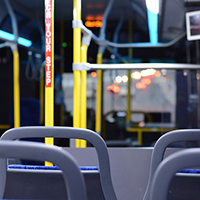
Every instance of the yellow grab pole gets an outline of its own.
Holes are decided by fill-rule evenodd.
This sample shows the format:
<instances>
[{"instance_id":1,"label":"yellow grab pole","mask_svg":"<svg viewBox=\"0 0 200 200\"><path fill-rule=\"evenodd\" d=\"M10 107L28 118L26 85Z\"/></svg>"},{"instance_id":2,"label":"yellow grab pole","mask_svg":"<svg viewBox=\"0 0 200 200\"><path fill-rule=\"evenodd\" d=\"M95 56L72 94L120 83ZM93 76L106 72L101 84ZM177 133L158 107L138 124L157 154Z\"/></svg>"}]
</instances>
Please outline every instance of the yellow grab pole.
<instances>
[{"instance_id":1,"label":"yellow grab pole","mask_svg":"<svg viewBox=\"0 0 200 200\"><path fill-rule=\"evenodd\" d=\"M97 85L96 102L96 119L95 130L97 133L101 133L101 116L102 104L102 100L101 102L102 98L102 70L97 70ZM102 53L98 53L97 58L97 64L101 64L102 62L103 55Z\"/></svg>"},{"instance_id":2,"label":"yellow grab pole","mask_svg":"<svg viewBox=\"0 0 200 200\"><path fill-rule=\"evenodd\" d=\"M83 70L85 71L81 71L81 128L87 128L87 98L86 94L87 90L87 71ZM81 62L86 63L87 61L87 54L88 46L84 45L82 45L81 50ZM80 140L80 147L82 148L86 147L86 141L84 140Z\"/></svg>"},{"instance_id":3,"label":"yellow grab pole","mask_svg":"<svg viewBox=\"0 0 200 200\"><path fill-rule=\"evenodd\" d=\"M131 72L132 71L128 70L128 84L127 88L128 86L127 90L128 88L127 101L127 112L126 119L126 123L129 124L131 120ZM132 20L129 20L129 41L131 44L132 40ZM133 49L130 48L129 51L129 57L131 57L132 59L133 53Z\"/></svg>"},{"instance_id":4,"label":"yellow grab pole","mask_svg":"<svg viewBox=\"0 0 200 200\"><path fill-rule=\"evenodd\" d=\"M18 50L14 50L12 51L13 53L13 63L14 61L13 69L14 67L13 72L13 78L14 94L14 127L20 127L20 89L19 72L19 54Z\"/></svg>"},{"instance_id":5,"label":"yellow grab pole","mask_svg":"<svg viewBox=\"0 0 200 200\"><path fill-rule=\"evenodd\" d=\"M131 70L128 70L128 76L127 74L128 78L128 84L127 82L128 86L126 87L128 87L127 98L127 112L126 119L126 123L129 124L131 120Z\"/></svg>"},{"instance_id":6,"label":"yellow grab pole","mask_svg":"<svg viewBox=\"0 0 200 200\"><path fill-rule=\"evenodd\" d=\"M45 0L45 126L54 126L54 0ZM54 139L52 138L45 138L45 143L51 145L55 144L54 143ZM51 163L47 162L44 164L48 165L52 165Z\"/></svg>"},{"instance_id":7,"label":"yellow grab pole","mask_svg":"<svg viewBox=\"0 0 200 200\"><path fill-rule=\"evenodd\" d=\"M74 71L74 91L73 96L73 126L78 128L79 126L80 128L80 71ZM75 27L74 29L73 27L73 64L80 63L80 59L81 43L81 28L79 28ZM78 21L81 20L81 0L74 0L73 19L74 21ZM76 147L80 147L80 140L76 140Z\"/></svg>"}]
</instances>

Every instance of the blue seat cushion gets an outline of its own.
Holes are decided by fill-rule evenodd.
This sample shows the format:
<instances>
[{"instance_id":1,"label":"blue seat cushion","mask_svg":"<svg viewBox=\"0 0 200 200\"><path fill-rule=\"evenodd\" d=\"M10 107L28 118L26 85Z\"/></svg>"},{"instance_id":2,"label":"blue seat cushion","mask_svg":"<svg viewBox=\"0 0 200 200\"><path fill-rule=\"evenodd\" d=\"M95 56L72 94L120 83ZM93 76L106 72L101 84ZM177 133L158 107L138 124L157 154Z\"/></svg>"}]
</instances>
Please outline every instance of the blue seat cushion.
<instances>
[{"instance_id":1,"label":"blue seat cushion","mask_svg":"<svg viewBox=\"0 0 200 200\"><path fill-rule=\"evenodd\" d=\"M21 165L11 164L13 165L8 165L8 168L11 169L30 169L45 170L59 170L59 167L55 166L45 166L29 165ZM80 170L98 170L98 167L94 166L79 166Z\"/></svg>"}]
</instances>

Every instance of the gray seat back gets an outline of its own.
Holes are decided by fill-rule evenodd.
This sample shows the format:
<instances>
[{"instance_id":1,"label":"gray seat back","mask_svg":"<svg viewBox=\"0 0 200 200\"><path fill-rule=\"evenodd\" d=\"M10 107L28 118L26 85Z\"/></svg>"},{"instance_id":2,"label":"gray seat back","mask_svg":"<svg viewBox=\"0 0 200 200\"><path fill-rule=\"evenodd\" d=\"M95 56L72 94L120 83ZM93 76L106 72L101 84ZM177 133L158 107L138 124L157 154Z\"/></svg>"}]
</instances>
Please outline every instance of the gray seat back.
<instances>
[{"instance_id":1,"label":"gray seat back","mask_svg":"<svg viewBox=\"0 0 200 200\"><path fill-rule=\"evenodd\" d=\"M193 149L188 149L177 152L169 156L160 163L155 172L150 189L150 200L167 200L168 190L171 181L175 173L179 170L185 168L193 167L197 167L200 166L200 149L198 148L191 148ZM188 196L187 199L191 199Z\"/></svg>"},{"instance_id":2,"label":"gray seat back","mask_svg":"<svg viewBox=\"0 0 200 200\"><path fill-rule=\"evenodd\" d=\"M152 179L154 175L155 171L160 163L163 159L164 154L167 147L171 144L175 142L188 141L195 141L200 140L200 130L198 129L187 129L185 130L179 130L171 131L163 135L159 138L155 144L152 154L151 160L149 177L147 186L145 194L143 200L149 200L150 186L151 188Z\"/></svg>"},{"instance_id":3,"label":"gray seat back","mask_svg":"<svg viewBox=\"0 0 200 200\"><path fill-rule=\"evenodd\" d=\"M1 136L1 140L13 140L25 138L42 138L46 137L61 138L67 138L82 139L86 140L92 144L96 150L98 158L100 175L100 179L103 192L105 199L110 200L117 200L114 190L111 178L110 167L109 155L108 154L107 147L102 137L95 132L87 129L76 128L72 127L59 127L53 126L55 127L35 126L31 126L27 127L24 127L14 128L7 131ZM1 161L0 159L0 163L1 165Z\"/></svg>"},{"instance_id":4,"label":"gray seat back","mask_svg":"<svg viewBox=\"0 0 200 200\"><path fill-rule=\"evenodd\" d=\"M49 161L53 163L60 168L63 172L64 179L68 196L68 199L73 200L87 200L86 194L86 190L83 176L80 171L77 161L67 152L60 147L47 145L40 143L33 142L15 141L0 141L0 158L16 158L32 160L43 161ZM6 175L6 170L5 165L3 166L0 165L0 173ZM4 189L4 182L0 191L0 198L3 199ZM0 180L2 184L2 179L0 179ZM6 159L2 160L5 161ZM39 183L38 186L39 188Z\"/></svg>"}]
</instances>

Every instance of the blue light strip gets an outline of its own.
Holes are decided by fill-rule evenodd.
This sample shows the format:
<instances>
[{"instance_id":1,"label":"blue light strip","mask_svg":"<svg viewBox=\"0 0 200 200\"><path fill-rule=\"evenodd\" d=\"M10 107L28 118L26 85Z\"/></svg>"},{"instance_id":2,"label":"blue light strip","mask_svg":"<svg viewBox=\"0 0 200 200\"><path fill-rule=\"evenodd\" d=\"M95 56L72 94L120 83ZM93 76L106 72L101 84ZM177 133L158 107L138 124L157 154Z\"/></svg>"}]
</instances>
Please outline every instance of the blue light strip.
<instances>
[{"instance_id":1,"label":"blue light strip","mask_svg":"<svg viewBox=\"0 0 200 200\"><path fill-rule=\"evenodd\" d=\"M158 14L155 14L150 11L147 8L148 21L149 31L150 43L155 44L159 43L158 42Z\"/></svg>"},{"instance_id":2,"label":"blue light strip","mask_svg":"<svg viewBox=\"0 0 200 200\"><path fill-rule=\"evenodd\" d=\"M5 39L8 40L12 41L16 38L15 37L13 34L0 30L0 37ZM29 47L32 45L32 41L29 40L21 37L20 37L19 36L18 41L19 44L24 46Z\"/></svg>"}]
</instances>

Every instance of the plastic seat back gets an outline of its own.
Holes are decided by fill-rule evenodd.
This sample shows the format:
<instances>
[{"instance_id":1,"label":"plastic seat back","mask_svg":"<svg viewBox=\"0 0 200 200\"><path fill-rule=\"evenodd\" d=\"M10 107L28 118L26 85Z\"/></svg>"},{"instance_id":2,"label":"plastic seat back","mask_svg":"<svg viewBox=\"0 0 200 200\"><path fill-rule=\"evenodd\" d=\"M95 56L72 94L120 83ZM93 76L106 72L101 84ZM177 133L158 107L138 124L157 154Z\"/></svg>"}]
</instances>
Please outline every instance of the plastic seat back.
<instances>
[{"instance_id":1,"label":"plastic seat back","mask_svg":"<svg viewBox=\"0 0 200 200\"><path fill-rule=\"evenodd\" d=\"M148 182L145 194L143 200L149 200L149 197L150 189L152 181L155 171L160 163L163 159L164 154L167 147L171 144L175 142L188 141L196 141L200 140L200 130L198 129L188 129L184 130L179 130L171 131L163 135L159 138L155 144L152 154L150 166L150 170Z\"/></svg>"},{"instance_id":2,"label":"plastic seat back","mask_svg":"<svg viewBox=\"0 0 200 200\"><path fill-rule=\"evenodd\" d=\"M87 200L86 194L86 190L83 176L81 173L76 160L67 152L60 147L47 145L40 143L33 142L15 141L0 141L0 158L4 158L0 160L4 162L4 165L0 165L0 177L4 177L1 181L0 198L3 199L4 189L5 189L7 165L5 157L6 158L16 158L33 160L44 161L48 161L53 163L59 167L63 172L64 179L67 192L68 196L68 199L73 200ZM39 188L39 183L38 186Z\"/></svg>"},{"instance_id":3,"label":"plastic seat back","mask_svg":"<svg viewBox=\"0 0 200 200\"><path fill-rule=\"evenodd\" d=\"M117 200L115 192L113 186L111 178L109 157L107 147L102 137L95 132L87 129L76 128L72 127L59 127L53 126L55 127L34 126L30 126L28 127L24 127L14 128L7 131L1 136L1 140L13 140L25 138L42 138L46 137L63 138L67 138L82 139L86 140L92 144L96 150L98 158L99 165L100 179L103 192L104 196L106 200ZM0 163L1 165L1 160Z\"/></svg>"},{"instance_id":4,"label":"plastic seat back","mask_svg":"<svg viewBox=\"0 0 200 200\"><path fill-rule=\"evenodd\" d=\"M152 200L167 200L168 190L170 183L176 172L184 168L195 167L200 166L200 149L198 148L191 148L193 149L188 149L177 152L169 156L160 163L155 172L150 189L150 195L149 199ZM185 198L190 199L190 196Z\"/></svg>"}]
</instances>

